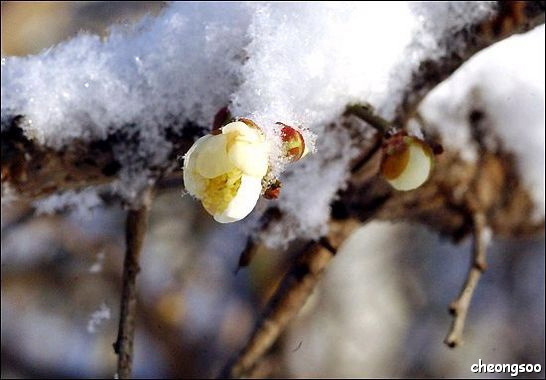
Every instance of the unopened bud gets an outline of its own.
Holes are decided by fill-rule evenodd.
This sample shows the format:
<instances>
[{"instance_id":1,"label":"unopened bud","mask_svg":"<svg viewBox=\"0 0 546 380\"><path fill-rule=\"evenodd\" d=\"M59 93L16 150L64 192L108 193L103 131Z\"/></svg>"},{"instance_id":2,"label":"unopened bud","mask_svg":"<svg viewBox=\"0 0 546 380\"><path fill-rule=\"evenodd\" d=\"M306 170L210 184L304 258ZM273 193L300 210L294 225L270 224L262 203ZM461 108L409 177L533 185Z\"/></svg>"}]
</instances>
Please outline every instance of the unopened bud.
<instances>
[{"instance_id":1,"label":"unopened bud","mask_svg":"<svg viewBox=\"0 0 546 380\"><path fill-rule=\"evenodd\" d=\"M424 141L412 136L408 136L404 133L398 133L387 139L383 146L383 160L381 166L381 173L386 180L397 190L406 191L415 189L422 185L428 178L431 172L433 165L433 152L429 145Z\"/></svg>"},{"instance_id":2,"label":"unopened bud","mask_svg":"<svg viewBox=\"0 0 546 380\"><path fill-rule=\"evenodd\" d=\"M281 133L281 137L283 142L283 146L284 152L289 161L293 162L298 160L305 156L308 152L302 134L294 128L280 122L277 122L277 124L282 126Z\"/></svg>"}]
</instances>

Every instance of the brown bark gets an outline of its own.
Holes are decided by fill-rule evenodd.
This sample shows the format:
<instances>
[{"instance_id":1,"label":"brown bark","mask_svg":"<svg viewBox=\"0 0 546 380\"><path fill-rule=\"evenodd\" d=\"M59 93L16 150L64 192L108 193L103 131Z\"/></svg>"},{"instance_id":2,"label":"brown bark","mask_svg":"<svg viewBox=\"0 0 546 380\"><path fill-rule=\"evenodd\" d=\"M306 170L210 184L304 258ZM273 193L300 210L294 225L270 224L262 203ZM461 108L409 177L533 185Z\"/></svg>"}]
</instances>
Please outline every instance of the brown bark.
<instances>
[{"instance_id":1,"label":"brown bark","mask_svg":"<svg viewBox=\"0 0 546 380\"><path fill-rule=\"evenodd\" d=\"M120 316L118 334L117 340L114 344L114 350L118 356L117 374L120 379L126 379L131 377L133 358L133 348L136 320L136 304L137 300L136 277L140 270L139 261L142 247L147 228L148 220L148 216L151 200L151 192L148 191L141 207L136 210L129 210L127 215L126 226L126 249L122 282L122 291L120 307Z\"/></svg>"}]
</instances>

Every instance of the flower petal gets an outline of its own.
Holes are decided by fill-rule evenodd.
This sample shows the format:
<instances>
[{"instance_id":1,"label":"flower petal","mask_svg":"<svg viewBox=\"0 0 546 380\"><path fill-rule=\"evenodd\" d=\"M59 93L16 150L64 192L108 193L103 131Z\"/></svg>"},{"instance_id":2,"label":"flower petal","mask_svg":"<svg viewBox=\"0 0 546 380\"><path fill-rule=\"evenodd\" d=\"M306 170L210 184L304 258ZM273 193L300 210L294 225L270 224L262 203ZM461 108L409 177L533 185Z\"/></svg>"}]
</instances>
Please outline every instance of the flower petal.
<instances>
[{"instance_id":1,"label":"flower petal","mask_svg":"<svg viewBox=\"0 0 546 380\"><path fill-rule=\"evenodd\" d=\"M199 153L196 160L196 169L199 174L206 178L214 178L227 172L233 168L227 156L227 143L228 139L226 135L222 134L210 136L210 138L203 142L199 149Z\"/></svg>"},{"instance_id":2,"label":"flower petal","mask_svg":"<svg viewBox=\"0 0 546 380\"><path fill-rule=\"evenodd\" d=\"M222 134L228 134L240 141L253 142L260 142L265 140L265 136L263 134L260 129L250 127L246 124L240 121L236 121L228 124L222 128Z\"/></svg>"},{"instance_id":3,"label":"flower petal","mask_svg":"<svg viewBox=\"0 0 546 380\"><path fill-rule=\"evenodd\" d=\"M213 215L215 220L221 223L231 223L242 219L248 215L254 208L262 191L261 178L242 174L243 175L241 179L241 184L237 193L231 201L226 209L221 213Z\"/></svg>"},{"instance_id":4,"label":"flower petal","mask_svg":"<svg viewBox=\"0 0 546 380\"><path fill-rule=\"evenodd\" d=\"M266 174L268 167L268 144L265 142L260 142L250 143L236 140L234 144L232 144L228 151L228 157L232 164L238 168L244 173L251 176L262 177Z\"/></svg>"},{"instance_id":5,"label":"flower petal","mask_svg":"<svg viewBox=\"0 0 546 380\"><path fill-rule=\"evenodd\" d=\"M206 186L206 180L196 172L196 162L202 145L211 137L209 134L198 139L187 152L184 157L183 174L184 185L189 194L198 198L200 198Z\"/></svg>"}]
</instances>

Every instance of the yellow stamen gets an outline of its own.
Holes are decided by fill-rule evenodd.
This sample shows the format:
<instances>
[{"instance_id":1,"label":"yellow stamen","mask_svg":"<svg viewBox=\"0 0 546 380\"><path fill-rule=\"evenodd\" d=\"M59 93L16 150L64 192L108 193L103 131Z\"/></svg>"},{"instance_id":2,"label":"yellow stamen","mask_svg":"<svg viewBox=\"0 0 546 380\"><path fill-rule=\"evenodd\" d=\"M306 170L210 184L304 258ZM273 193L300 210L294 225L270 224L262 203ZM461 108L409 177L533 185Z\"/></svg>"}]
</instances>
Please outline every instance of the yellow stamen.
<instances>
[{"instance_id":1,"label":"yellow stamen","mask_svg":"<svg viewBox=\"0 0 546 380\"><path fill-rule=\"evenodd\" d=\"M238 169L234 169L226 173L208 180L202 199L202 203L205 209L212 215L223 212L237 193L241 184L242 171Z\"/></svg>"}]
</instances>

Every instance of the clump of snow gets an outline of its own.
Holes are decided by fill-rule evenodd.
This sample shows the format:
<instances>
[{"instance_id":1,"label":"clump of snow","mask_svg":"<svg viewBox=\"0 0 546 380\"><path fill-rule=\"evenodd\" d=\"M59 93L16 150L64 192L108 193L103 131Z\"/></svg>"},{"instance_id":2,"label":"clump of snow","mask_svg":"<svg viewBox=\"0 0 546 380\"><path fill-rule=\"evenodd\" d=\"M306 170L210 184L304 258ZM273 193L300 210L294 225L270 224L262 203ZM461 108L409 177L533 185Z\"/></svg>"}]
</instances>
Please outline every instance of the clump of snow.
<instances>
[{"instance_id":1,"label":"clump of snow","mask_svg":"<svg viewBox=\"0 0 546 380\"><path fill-rule=\"evenodd\" d=\"M99 196L95 189L87 189L79 191L70 190L57 193L43 199L34 202L35 211L36 215L57 213L65 210L69 210L74 213L76 217L83 218L90 213L89 211L103 204L102 200Z\"/></svg>"},{"instance_id":2,"label":"clump of snow","mask_svg":"<svg viewBox=\"0 0 546 380\"><path fill-rule=\"evenodd\" d=\"M387 83L391 75L390 69L400 60L405 46L410 42L415 20L406 4L385 4L280 3L276 4L261 4L256 7L248 32L252 40L246 48L248 59L242 69L242 83L231 97L233 113L255 119L259 125L267 127L278 121L293 125L302 125L308 128L320 138L325 125L340 115L348 104L366 101L372 104L384 103L389 94Z\"/></svg>"},{"instance_id":3,"label":"clump of snow","mask_svg":"<svg viewBox=\"0 0 546 380\"><path fill-rule=\"evenodd\" d=\"M324 235L327 231L326 223L330 218L330 205L336 194L344 185L350 173L349 164L359 151L350 137L348 132L339 125L325 131L317 147L318 154L306 157L284 173L282 177L282 188L278 206L283 214L283 218L280 222L273 225L262 237L264 243L271 247L279 247L296 238L309 239L314 239Z\"/></svg>"},{"instance_id":4,"label":"clump of snow","mask_svg":"<svg viewBox=\"0 0 546 380\"><path fill-rule=\"evenodd\" d=\"M243 48L247 43L246 30L251 17L245 4L175 3L168 6L159 18L146 18L132 27L115 26L106 41L95 35L83 34L34 56L26 57L7 57L2 59L2 72L1 109L2 115L23 115L27 118L23 126L26 135L46 145L58 148L68 144L74 139L90 140L102 138L121 131L126 141L136 138L141 142L137 152L129 151L123 146L115 147L116 158L122 165L119 181L113 190L131 201L149 181L147 169L165 162L172 146L165 137L165 127L170 126L179 132L186 120L208 127L219 108L225 106L239 79L238 74L243 58Z\"/></svg>"},{"instance_id":5,"label":"clump of snow","mask_svg":"<svg viewBox=\"0 0 546 380\"><path fill-rule=\"evenodd\" d=\"M454 52L464 49L463 40L450 38L457 32L468 30L468 26L487 17L496 9L496 2L410 2L409 7L417 25L412 31L412 38L409 44L405 47L403 60L397 63L397 67L393 71L389 81L390 93L390 102L385 102L376 106L383 116L390 119L394 117L395 109L402 99L406 85L410 83L413 71L417 69L420 62L429 59L437 59L448 50Z\"/></svg>"},{"instance_id":6,"label":"clump of snow","mask_svg":"<svg viewBox=\"0 0 546 380\"><path fill-rule=\"evenodd\" d=\"M91 334L96 333L98 328L105 320L109 320L111 317L111 311L109 307L103 302L98 309L92 313L89 320L87 326L87 332Z\"/></svg>"},{"instance_id":7,"label":"clump of snow","mask_svg":"<svg viewBox=\"0 0 546 380\"><path fill-rule=\"evenodd\" d=\"M224 105L238 80L237 72L241 64L242 49L248 40L245 33L250 17L246 6L238 4L202 4L172 3L159 18L145 19L132 28L114 27L105 42L99 36L83 34L34 56L26 57L8 57L2 60L2 114L21 114L26 116L29 122L25 132L39 141L54 147L62 146L75 138L88 139L104 137L121 128L130 136L140 133L140 138L151 143L162 135L162 128L176 118L193 121L202 125L208 125L217 110Z\"/></svg>"},{"instance_id":8,"label":"clump of snow","mask_svg":"<svg viewBox=\"0 0 546 380\"><path fill-rule=\"evenodd\" d=\"M471 161L477 159L476 143L472 139L469 118L470 113L476 109L484 112L492 133L500 139L502 149L514 153L518 168L518 172L537 206L534 218L542 218L544 214L544 191L545 115L544 107L545 97L545 30L543 25L525 34L513 36L479 53L458 70L454 75L431 92L421 105L422 115L442 134L444 144L452 149L459 150L464 157Z\"/></svg>"}]
</instances>

